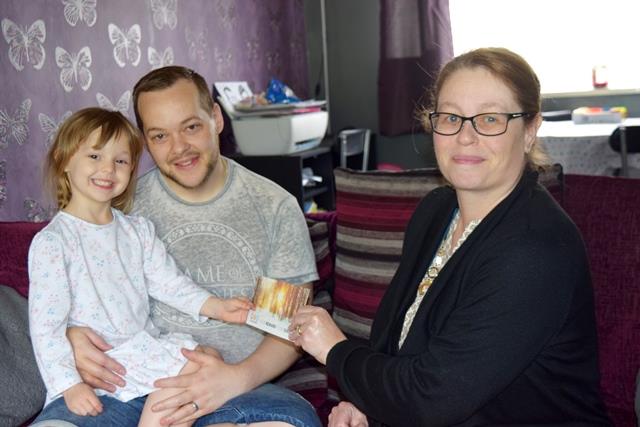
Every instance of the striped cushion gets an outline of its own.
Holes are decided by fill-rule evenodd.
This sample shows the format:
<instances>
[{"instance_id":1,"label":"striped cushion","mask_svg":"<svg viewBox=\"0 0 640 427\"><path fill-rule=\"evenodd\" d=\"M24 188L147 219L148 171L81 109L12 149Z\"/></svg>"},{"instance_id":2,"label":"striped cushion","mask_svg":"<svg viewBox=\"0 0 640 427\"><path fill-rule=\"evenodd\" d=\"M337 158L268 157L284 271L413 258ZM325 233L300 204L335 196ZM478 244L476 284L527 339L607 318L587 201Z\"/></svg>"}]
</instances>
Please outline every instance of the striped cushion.
<instances>
[{"instance_id":1,"label":"striped cushion","mask_svg":"<svg viewBox=\"0 0 640 427\"><path fill-rule=\"evenodd\" d=\"M323 409L327 406L327 392L328 386L326 369L311 356L305 353L293 366L277 379L276 383L299 393L315 407L320 417L326 421L327 411ZM328 291L333 285L333 260L330 249L330 221L334 218L330 216L320 221L307 218L307 224L315 255L319 278L314 284L314 305L331 310L331 297Z\"/></svg>"},{"instance_id":2,"label":"striped cushion","mask_svg":"<svg viewBox=\"0 0 640 427\"><path fill-rule=\"evenodd\" d=\"M368 338L372 321L380 301L399 264L405 228L417 204L428 192L444 183L440 173L437 169L419 169L396 172L382 171L362 172L339 168L335 170L337 225L334 302L333 318L341 329L349 336Z\"/></svg>"},{"instance_id":3,"label":"striped cushion","mask_svg":"<svg viewBox=\"0 0 640 427\"><path fill-rule=\"evenodd\" d=\"M306 220L308 229L314 252L319 278L314 284L314 295L316 295L321 291L329 291L333 289L334 257L332 246L335 237L330 235L332 228L335 228L335 214L331 213L327 213L322 216L316 214L307 216ZM331 310L330 305L324 308Z\"/></svg>"},{"instance_id":4,"label":"striped cushion","mask_svg":"<svg viewBox=\"0 0 640 427\"><path fill-rule=\"evenodd\" d=\"M384 171L360 172L337 168L334 173L335 177L337 223L334 302L333 318L346 335L368 339L374 316L380 301L399 264L405 228L419 201L431 190L445 183L437 169L422 169L393 172ZM541 181L560 202L563 198L563 181L562 168L557 165L541 176ZM334 378L329 377L328 402L335 404L344 397L340 395L339 388Z\"/></svg>"}]
</instances>

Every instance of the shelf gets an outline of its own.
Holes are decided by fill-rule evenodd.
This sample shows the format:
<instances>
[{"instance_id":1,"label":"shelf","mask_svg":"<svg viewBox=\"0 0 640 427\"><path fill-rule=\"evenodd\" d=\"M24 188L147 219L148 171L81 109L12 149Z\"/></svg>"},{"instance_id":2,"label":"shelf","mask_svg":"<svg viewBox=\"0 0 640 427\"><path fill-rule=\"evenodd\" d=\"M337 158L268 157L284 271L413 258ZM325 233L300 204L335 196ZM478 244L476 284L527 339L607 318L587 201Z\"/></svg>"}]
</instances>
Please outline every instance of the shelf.
<instances>
[{"instance_id":1,"label":"shelf","mask_svg":"<svg viewBox=\"0 0 640 427\"><path fill-rule=\"evenodd\" d=\"M626 89L612 89L605 88L601 89L597 89L574 92L545 93L541 94L544 100L559 98L574 98L589 97L612 96L617 96L636 95L640 94L640 89L636 88Z\"/></svg>"},{"instance_id":2,"label":"shelf","mask_svg":"<svg viewBox=\"0 0 640 427\"><path fill-rule=\"evenodd\" d=\"M308 150L281 155L259 156L248 156L236 155L230 157L242 165L278 184L293 195L298 200L299 206L303 208L304 202L313 199L320 208L332 211L335 207L335 194L333 172L333 157L330 144L324 143L316 147ZM302 170L306 167L311 167L315 175L322 177L322 183L312 187L303 187L302 182Z\"/></svg>"},{"instance_id":3,"label":"shelf","mask_svg":"<svg viewBox=\"0 0 640 427\"><path fill-rule=\"evenodd\" d=\"M326 145L321 144L316 147L307 150L291 153L287 156L296 156L304 159L317 156L329 152L331 149L331 147Z\"/></svg>"},{"instance_id":4,"label":"shelf","mask_svg":"<svg viewBox=\"0 0 640 427\"><path fill-rule=\"evenodd\" d=\"M303 197L305 201L306 200L310 199L324 193L328 191L328 189L325 185L321 187L304 187L305 189Z\"/></svg>"}]
</instances>

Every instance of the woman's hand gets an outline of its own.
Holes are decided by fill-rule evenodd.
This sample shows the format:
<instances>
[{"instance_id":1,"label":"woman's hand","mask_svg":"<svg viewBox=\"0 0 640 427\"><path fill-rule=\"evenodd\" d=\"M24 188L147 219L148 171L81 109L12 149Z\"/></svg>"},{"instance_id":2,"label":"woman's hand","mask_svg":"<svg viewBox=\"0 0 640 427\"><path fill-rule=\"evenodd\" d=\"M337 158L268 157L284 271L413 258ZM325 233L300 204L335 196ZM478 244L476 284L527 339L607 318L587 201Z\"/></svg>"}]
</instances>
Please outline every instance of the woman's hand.
<instances>
[{"instance_id":1,"label":"woman's hand","mask_svg":"<svg viewBox=\"0 0 640 427\"><path fill-rule=\"evenodd\" d=\"M122 365L104 353L104 352L113 348L90 328L84 327L72 327L67 330L67 337L70 342L73 349L76 367L84 382L94 388L98 388L111 392L116 392L116 385L121 387L125 385L125 380L120 376L125 375L126 371Z\"/></svg>"},{"instance_id":2,"label":"woman's hand","mask_svg":"<svg viewBox=\"0 0 640 427\"><path fill-rule=\"evenodd\" d=\"M347 339L346 337L334 322L329 313L325 310L321 308L312 306L303 306L297 312L291 320L291 325L289 331L289 337L296 345L300 346L308 353L318 360L321 364L326 364L327 355L334 345Z\"/></svg>"},{"instance_id":3,"label":"woman's hand","mask_svg":"<svg viewBox=\"0 0 640 427\"><path fill-rule=\"evenodd\" d=\"M176 394L153 405L151 410L155 411L174 410L161 420L161 425L173 425L183 423L213 412L230 399L244 392L235 365L226 364L216 350L206 347L198 347L197 351L183 349L182 352L187 359L200 365L200 369L194 373L186 374L165 378L155 381L154 386L161 388L170 388L183 389ZM192 404L195 400L199 409L195 412Z\"/></svg>"},{"instance_id":4,"label":"woman's hand","mask_svg":"<svg viewBox=\"0 0 640 427\"><path fill-rule=\"evenodd\" d=\"M353 404L343 401L333 408L328 419L328 427L368 427L368 422L366 416L356 408Z\"/></svg>"}]
</instances>

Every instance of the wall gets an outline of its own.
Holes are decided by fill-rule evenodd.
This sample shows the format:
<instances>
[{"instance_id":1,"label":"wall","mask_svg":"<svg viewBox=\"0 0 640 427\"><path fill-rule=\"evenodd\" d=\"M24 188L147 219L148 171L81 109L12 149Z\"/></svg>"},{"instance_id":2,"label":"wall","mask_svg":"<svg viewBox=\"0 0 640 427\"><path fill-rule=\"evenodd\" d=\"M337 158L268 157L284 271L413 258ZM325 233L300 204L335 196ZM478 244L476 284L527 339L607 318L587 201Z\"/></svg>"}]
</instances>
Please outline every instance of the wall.
<instances>
[{"instance_id":1,"label":"wall","mask_svg":"<svg viewBox=\"0 0 640 427\"><path fill-rule=\"evenodd\" d=\"M345 127L367 127L378 133L378 90L377 86L379 51L379 20L380 6L378 0L326 0L330 103L330 117L333 134ZM376 135L376 154L378 161L395 163L407 168L425 167L435 164L430 136L418 130L412 134L393 138ZM321 73L321 36L319 0L305 0L305 12L309 53L309 80L313 86Z\"/></svg>"},{"instance_id":2,"label":"wall","mask_svg":"<svg viewBox=\"0 0 640 427\"><path fill-rule=\"evenodd\" d=\"M368 127L377 132L378 128L377 104L378 100L377 82L379 53L379 18L380 6L378 0L326 0L327 10L328 53L329 66L332 128L334 133L347 126L360 127ZM376 151L378 161L396 163L408 168L431 166L435 164L431 136L417 130L413 134L390 138L377 135ZM553 97L543 99L543 111L571 109L586 105L599 106L627 105L630 116L640 116L640 93L626 95ZM321 54L320 0L305 0L305 13L309 46L309 80L312 85L321 80Z\"/></svg>"},{"instance_id":3,"label":"wall","mask_svg":"<svg viewBox=\"0 0 640 427\"><path fill-rule=\"evenodd\" d=\"M306 36L304 27L302 0L208 0L164 1L98 0L91 2L48 0L1 0L0 11L4 41L0 41L0 70L3 86L0 108L0 220L43 220L55 210L42 189L41 169L44 156L60 122L72 112L84 107L98 105L119 110L132 119L131 90L138 77L163 64L182 64L196 69L209 81L247 80L255 92L263 91L271 77L279 77L304 98L307 94ZM148 158L142 170L151 166ZM77 9L77 4L84 4L84 9Z\"/></svg>"}]
</instances>

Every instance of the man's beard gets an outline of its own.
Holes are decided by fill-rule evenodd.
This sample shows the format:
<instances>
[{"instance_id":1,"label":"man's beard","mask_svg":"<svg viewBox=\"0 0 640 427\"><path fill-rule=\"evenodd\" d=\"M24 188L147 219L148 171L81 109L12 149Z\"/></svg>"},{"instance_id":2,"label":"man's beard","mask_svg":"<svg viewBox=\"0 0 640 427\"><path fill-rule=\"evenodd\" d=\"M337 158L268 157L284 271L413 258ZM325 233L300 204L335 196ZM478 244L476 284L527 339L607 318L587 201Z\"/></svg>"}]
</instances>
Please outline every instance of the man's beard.
<instances>
[{"instance_id":1,"label":"man's beard","mask_svg":"<svg viewBox=\"0 0 640 427\"><path fill-rule=\"evenodd\" d=\"M180 181L177 176L170 172L171 171L166 171L159 167L161 174L183 188L190 190L200 189L208 180L211 176L214 171L215 167L212 159L210 159L207 164L206 172L203 178L200 182L195 185L187 185Z\"/></svg>"}]
</instances>

